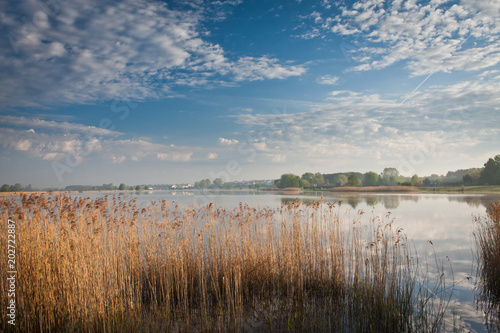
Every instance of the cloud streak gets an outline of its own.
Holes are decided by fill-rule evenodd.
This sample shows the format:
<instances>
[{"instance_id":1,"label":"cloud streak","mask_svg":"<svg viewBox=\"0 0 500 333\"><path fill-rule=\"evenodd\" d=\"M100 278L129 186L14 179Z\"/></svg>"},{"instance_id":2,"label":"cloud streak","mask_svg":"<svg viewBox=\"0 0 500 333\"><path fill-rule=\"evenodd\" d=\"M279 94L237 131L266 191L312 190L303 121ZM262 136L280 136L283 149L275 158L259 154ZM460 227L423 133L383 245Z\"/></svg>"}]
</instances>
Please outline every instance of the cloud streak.
<instances>
[{"instance_id":1,"label":"cloud streak","mask_svg":"<svg viewBox=\"0 0 500 333\"><path fill-rule=\"evenodd\" d=\"M40 119L20 117L8 115L0 116L0 124L11 125L21 127L28 128L34 131L33 129L40 129L58 131L69 133L86 133L89 135L112 136L118 136L124 134L119 132L93 126L87 126L82 124L65 122L48 121Z\"/></svg>"}]
</instances>

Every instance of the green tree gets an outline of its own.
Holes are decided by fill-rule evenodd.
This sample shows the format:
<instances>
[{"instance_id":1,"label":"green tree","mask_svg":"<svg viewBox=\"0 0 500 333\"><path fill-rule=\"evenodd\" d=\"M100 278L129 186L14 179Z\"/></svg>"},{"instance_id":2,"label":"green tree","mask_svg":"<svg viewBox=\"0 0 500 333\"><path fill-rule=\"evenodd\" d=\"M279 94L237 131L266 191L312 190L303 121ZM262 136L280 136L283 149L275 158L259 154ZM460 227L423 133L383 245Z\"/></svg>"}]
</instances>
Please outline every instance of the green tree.
<instances>
[{"instance_id":1,"label":"green tree","mask_svg":"<svg viewBox=\"0 0 500 333\"><path fill-rule=\"evenodd\" d=\"M140 191L141 190L141 186L139 185L138 184L135 188L136 191Z\"/></svg>"},{"instance_id":2,"label":"green tree","mask_svg":"<svg viewBox=\"0 0 500 333\"><path fill-rule=\"evenodd\" d=\"M324 185L325 183L325 182L324 178L322 174L318 172L318 173L315 174L313 180L313 185L320 187Z\"/></svg>"},{"instance_id":3,"label":"green tree","mask_svg":"<svg viewBox=\"0 0 500 333\"><path fill-rule=\"evenodd\" d=\"M8 191L11 192L17 192L22 190L22 185L19 183L17 183L14 185L9 186Z\"/></svg>"},{"instance_id":4,"label":"green tree","mask_svg":"<svg viewBox=\"0 0 500 333\"><path fill-rule=\"evenodd\" d=\"M381 183L383 185L392 186L396 185L401 182L405 179L399 174L399 171L395 168L385 168L382 173L380 177Z\"/></svg>"},{"instance_id":5,"label":"green tree","mask_svg":"<svg viewBox=\"0 0 500 333\"><path fill-rule=\"evenodd\" d=\"M304 187L304 180L299 177L299 176L292 174L283 174L278 181L275 182L276 186L280 188L295 187Z\"/></svg>"},{"instance_id":6,"label":"green tree","mask_svg":"<svg viewBox=\"0 0 500 333\"><path fill-rule=\"evenodd\" d=\"M307 172L303 174L301 178L304 180L308 181L310 183L308 184L313 184L314 175L315 174L311 172Z\"/></svg>"},{"instance_id":7,"label":"green tree","mask_svg":"<svg viewBox=\"0 0 500 333\"><path fill-rule=\"evenodd\" d=\"M118 189L121 191L127 190L126 189L126 184L122 183L120 184Z\"/></svg>"},{"instance_id":8,"label":"green tree","mask_svg":"<svg viewBox=\"0 0 500 333\"><path fill-rule=\"evenodd\" d=\"M352 173L349 177L347 183L347 185L352 186L358 186L362 183L361 182L358 178L355 173Z\"/></svg>"},{"instance_id":9,"label":"green tree","mask_svg":"<svg viewBox=\"0 0 500 333\"><path fill-rule=\"evenodd\" d=\"M336 184L337 186L341 186L345 185L348 181L348 179L346 175L342 174L337 177Z\"/></svg>"},{"instance_id":10,"label":"green tree","mask_svg":"<svg viewBox=\"0 0 500 333\"><path fill-rule=\"evenodd\" d=\"M421 182L420 179L417 174L414 174L411 179L411 185L414 186L419 186Z\"/></svg>"},{"instance_id":11,"label":"green tree","mask_svg":"<svg viewBox=\"0 0 500 333\"><path fill-rule=\"evenodd\" d=\"M377 173L371 171L366 173L365 173L363 177L363 186L373 186L378 185L379 181L379 177Z\"/></svg>"},{"instance_id":12,"label":"green tree","mask_svg":"<svg viewBox=\"0 0 500 333\"><path fill-rule=\"evenodd\" d=\"M431 176L429 177L431 184L433 184L435 186L440 186L441 184L441 178L443 178L439 175L435 174L431 174Z\"/></svg>"},{"instance_id":13,"label":"green tree","mask_svg":"<svg viewBox=\"0 0 500 333\"><path fill-rule=\"evenodd\" d=\"M477 168L470 168L472 169L468 169L466 173L463 177L462 179L465 185L475 185L479 184L480 174L481 176L481 171Z\"/></svg>"},{"instance_id":14,"label":"green tree","mask_svg":"<svg viewBox=\"0 0 500 333\"><path fill-rule=\"evenodd\" d=\"M427 176L423 181L423 183L422 181L423 186L428 187L430 186L431 182L429 178Z\"/></svg>"},{"instance_id":15,"label":"green tree","mask_svg":"<svg viewBox=\"0 0 500 333\"><path fill-rule=\"evenodd\" d=\"M203 180L195 182L195 187L197 188L204 189L209 187L212 183L210 180L211 179L203 179Z\"/></svg>"},{"instance_id":16,"label":"green tree","mask_svg":"<svg viewBox=\"0 0 500 333\"><path fill-rule=\"evenodd\" d=\"M9 190L9 186L8 184L4 184L0 189L0 192L8 192Z\"/></svg>"},{"instance_id":17,"label":"green tree","mask_svg":"<svg viewBox=\"0 0 500 333\"><path fill-rule=\"evenodd\" d=\"M219 187L217 188L222 188L222 187L224 183L223 179L221 178L215 178L213 182L214 186Z\"/></svg>"},{"instance_id":18,"label":"green tree","mask_svg":"<svg viewBox=\"0 0 500 333\"><path fill-rule=\"evenodd\" d=\"M303 187L308 187L312 186L316 187L320 187L324 185L325 181L322 174L318 172L319 173L317 173L308 172L303 174L301 178L304 182Z\"/></svg>"},{"instance_id":19,"label":"green tree","mask_svg":"<svg viewBox=\"0 0 500 333\"><path fill-rule=\"evenodd\" d=\"M493 158L491 158L484 164L484 168L481 172L479 180L481 184L500 185L500 155L497 155Z\"/></svg>"},{"instance_id":20,"label":"green tree","mask_svg":"<svg viewBox=\"0 0 500 333\"><path fill-rule=\"evenodd\" d=\"M223 186L224 188L225 189L232 189L234 188L234 184L231 182L226 182L226 184L225 182Z\"/></svg>"}]
</instances>

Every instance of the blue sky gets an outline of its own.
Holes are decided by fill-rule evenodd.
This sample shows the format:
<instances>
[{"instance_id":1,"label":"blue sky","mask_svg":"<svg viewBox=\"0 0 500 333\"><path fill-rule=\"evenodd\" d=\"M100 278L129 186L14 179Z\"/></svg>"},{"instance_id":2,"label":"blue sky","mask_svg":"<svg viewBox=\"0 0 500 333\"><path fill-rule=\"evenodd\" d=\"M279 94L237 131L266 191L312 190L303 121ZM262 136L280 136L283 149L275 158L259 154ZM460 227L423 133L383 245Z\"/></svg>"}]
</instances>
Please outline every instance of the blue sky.
<instances>
[{"instance_id":1,"label":"blue sky","mask_svg":"<svg viewBox=\"0 0 500 333\"><path fill-rule=\"evenodd\" d=\"M111 183L145 184L193 182L198 179L221 177L227 181L277 178L283 173L366 171L381 172L384 167L396 167L403 175L445 173L449 170L481 166L490 157L500 153L500 2L494 0L368 1L146 1L142 0L106 1L29 0L18 2L0 0L0 183L23 183L37 187Z\"/></svg>"}]
</instances>

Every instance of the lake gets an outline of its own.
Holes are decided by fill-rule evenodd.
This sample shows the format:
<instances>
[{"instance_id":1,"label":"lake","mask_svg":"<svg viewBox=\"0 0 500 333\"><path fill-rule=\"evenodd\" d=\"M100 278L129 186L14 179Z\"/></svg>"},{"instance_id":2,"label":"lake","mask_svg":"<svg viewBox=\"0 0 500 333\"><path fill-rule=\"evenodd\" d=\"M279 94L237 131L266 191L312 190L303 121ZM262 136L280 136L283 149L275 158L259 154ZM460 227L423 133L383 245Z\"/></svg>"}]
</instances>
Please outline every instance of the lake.
<instances>
[{"instance_id":1,"label":"lake","mask_svg":"<svg viewBox=\"0 0 500 333\"><path fill-rule=\"evenodd\" d=\"M476 292L476 275L474 231L474 216L485 216L489 201L500 201L500 194L383 194L314 192L296 195L256 191L144 191L140 192L125 192L120 195L131 196L144 203L161 199L177 203L182 207L204 205L214 202L219 206L231 209L237 207L241 203L253 206L277 208L284 202L298 200L305 202L319 200L323 197L325 202L341 202L341 210L346 216L355 214L360 211L366 213L362 216L368 221L371 216L377 216L388 220L392 218L394 227L403 229L415 250L421 263L427 263L431 280L439 275L436 260L444 272L448 291L452 292L451 299L445 318L447 323L446 330L456 329L460 331L486 332L483 315L474 301ZM80 193L70 195L95 197L104 196L103 192L89 194Z\"/></svg>"}]
</instances>

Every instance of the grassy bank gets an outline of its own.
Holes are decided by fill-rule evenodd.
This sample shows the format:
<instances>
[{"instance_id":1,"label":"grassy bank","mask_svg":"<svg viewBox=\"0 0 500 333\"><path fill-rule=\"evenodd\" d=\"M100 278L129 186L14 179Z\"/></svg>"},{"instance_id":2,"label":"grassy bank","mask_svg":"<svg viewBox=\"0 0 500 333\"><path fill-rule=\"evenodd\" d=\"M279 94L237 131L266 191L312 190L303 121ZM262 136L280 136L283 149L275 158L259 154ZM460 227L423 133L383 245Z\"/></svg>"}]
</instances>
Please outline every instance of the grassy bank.
<instances>
[{"instance_id":1,"label":"grassy bank","mask_svg":"<svg viewBox=\"0 0 500 333\"><path fill-rule=\"evenodd\" d=\"M375 193L382 192L400 192L404 193L409 192L418 192L418 188L410 186L369 186L359 187L346 186L342 187L335 187L330 189L330 191L335 192L377 192Z\"/></svg>"},{"instance_id":2,"label":"grassy bank","mask_svg":"<svg viewBox=\"0 0 500 333\"><path fill-rule=\"evenodd\" d=\"M419 190L426 192L453 193L500 193L500 185L484 185L482 186L473 186L441 187L419 187Z\"/></svg>"},{"instance_id":3,"label":"grassy bank","mask_svg":"<svg viewBox=\"0 0 500 333\"><path fill-rule=\"evenodd\" d=\"M345 186L326 189L315 189L314 191L348 192L362 192L383 193L387 192L402 193L500 193L500 185L486 185L482 186L473 186L441 187L424 187L402 186L381 186L351 187Z\"/></svg>"},{"instance_id":4,"label":"grassy bank","mask_svg":"<svg viewBox=\"0 0 500 333\"><path fill-rule=\"evenodd\" d=\"M98 199L61 197L36 196L17 198L0 198L0 216L4 222L9 218L16 221L16 329L23 331L209 331L252 330L393 332L430 331L440 328L445 303L442 277L437 277L432 285L427 284L401 230L394 228L389 216L383 218L363 216L362 212L345 215L338 205L316 202L311 204L289 203L277 210L257 209L243 205L231 211L212 205L183 209L162 200L139 206L134 200L108 196ZM6 250L8 242L8 227L2 222L0 247ZM6 291L7 272L0 270L0 287ZM6 316L1 316L0 326L3 331L10 329ZM5 309L8 301L7 293L1 293L0 306ZM2 267L7 267L7 258L2 255Z\"/></svg>"}]
</instances>

